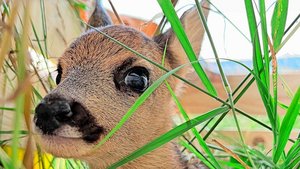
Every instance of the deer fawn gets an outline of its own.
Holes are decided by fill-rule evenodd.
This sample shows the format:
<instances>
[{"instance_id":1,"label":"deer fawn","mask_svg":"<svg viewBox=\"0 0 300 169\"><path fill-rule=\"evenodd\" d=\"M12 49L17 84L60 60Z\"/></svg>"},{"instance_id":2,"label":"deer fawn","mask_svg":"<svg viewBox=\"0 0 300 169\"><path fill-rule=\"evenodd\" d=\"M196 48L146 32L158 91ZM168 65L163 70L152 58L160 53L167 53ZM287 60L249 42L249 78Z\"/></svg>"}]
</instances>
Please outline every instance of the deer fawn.
<instances>
[{"instance_id":1,"label":"deer fawn","mask_svg":"<svg viewBox=\"0 0 300 169\"><path fill-rule=\"evenodd\" d=\"M36 139L45 151L60 157L81 159L89 163L92 168L106 168L172 128L170 105L171 97L165 85L160 86L125 124L121 129L104 144L95 150L91 151L94 147L118 122L135 101L147 88L154 81L164 74L165 72L112 41L97 31L100 31L114 38L157 63L161 63L166 42L168 41L165 67L170 70L188 62L186 55L175 35L171 29L151 39L142 33L132 28L121 25L112 25L111 20L98 0L95 9L88 23L99 30L89 29L74 42L70 46L60 58L58 64L57 87L46 96L36 108L34 120L37 135ZM169 143L123 166L123 168L189 168L183 161L175 143ZM199 54L204 33L197 9L194 7L184 13L181 19L183 25L195 52ZM179 80L171 76L168 81L175 87L180 85ZM178 75L184 76L188 71L181 70ZM209 11L204 9L206 17Z\"/></svg>"}]
</instances>

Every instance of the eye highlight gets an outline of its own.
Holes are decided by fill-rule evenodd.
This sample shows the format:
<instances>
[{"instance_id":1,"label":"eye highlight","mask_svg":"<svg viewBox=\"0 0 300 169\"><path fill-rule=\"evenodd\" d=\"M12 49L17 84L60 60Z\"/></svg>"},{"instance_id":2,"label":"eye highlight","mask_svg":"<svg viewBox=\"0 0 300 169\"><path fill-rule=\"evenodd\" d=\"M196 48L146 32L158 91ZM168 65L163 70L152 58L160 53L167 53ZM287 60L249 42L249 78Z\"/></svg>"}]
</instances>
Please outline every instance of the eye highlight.
<instances>
[{"instance_id":1,"label":"eye highlight","mask_svg":"<svg viewBox=\"0 0 300 169\"><path fill-rule=\"evenodd\" d=\"M56 84L58 85L60 83L62 75L62 69L61 65L58 65L57 68L57 73L58 73L56 77Z\"/></svg>"},{"instance_id":2,"label":"eye highlight","mask_svg":"<svg viewBox=\"0 0 300 169\"><path fill-rule=\"evenodd\" d=\"M140 67L134 67L130 69L125 73L124 83L131 89L136 92L140 92L139 93L144 91L148 88L149 84L149 73L146 68Z\"/></svg>"}]
</instances>

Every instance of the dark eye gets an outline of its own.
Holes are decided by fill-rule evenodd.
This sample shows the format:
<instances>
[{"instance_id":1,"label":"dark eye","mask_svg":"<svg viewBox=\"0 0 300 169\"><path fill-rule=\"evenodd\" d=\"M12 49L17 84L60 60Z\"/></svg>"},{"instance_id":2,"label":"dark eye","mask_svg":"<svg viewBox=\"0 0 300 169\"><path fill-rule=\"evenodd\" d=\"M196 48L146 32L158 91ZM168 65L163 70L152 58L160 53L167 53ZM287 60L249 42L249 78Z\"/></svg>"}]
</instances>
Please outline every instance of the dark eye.
<instances>
[{"instance_id":1,"label":"dark eye","mask_svg":"<svg viewBox=\"0 0 300 169\"><path fill-rule=\"evenodd\" d=\"M62 68L59 64L57 68L57 73L58 73L56 77L56 84L58 85L60 83L62 74Z\"/></svg>"},{"instance_id":2,"label":"dark eye","mask_svg":"<svg viewBox=\"0 0 300 169\"><path fill-rule=\"evenodd\" d=\"M149 84L149 73L146 68L140 67L134 67L128 70L124 80L125 84L133 90L137 92L142 92L146 90Z\"/></svg>"}]
</instances>

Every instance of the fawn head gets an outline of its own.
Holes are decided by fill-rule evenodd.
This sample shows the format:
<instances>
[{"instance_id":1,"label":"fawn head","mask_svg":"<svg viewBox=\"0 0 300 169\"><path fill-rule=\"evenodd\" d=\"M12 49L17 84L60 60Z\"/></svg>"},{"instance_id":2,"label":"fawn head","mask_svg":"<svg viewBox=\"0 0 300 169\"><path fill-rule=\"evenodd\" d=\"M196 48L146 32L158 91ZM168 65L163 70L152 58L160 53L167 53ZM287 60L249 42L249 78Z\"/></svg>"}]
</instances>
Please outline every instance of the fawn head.
<instances>
[{"instance_id":1,"label":"fawn head","mask_svg":"<svg viewBox=\"0 0 300 169\"><path fill-rule=\"evenodd\" d=\"M139 31L122 25L113 25L100 3L96 3L96 8L89 21L90 25L98 29L90 28L76 40L70 46L59 59L58 64L57 87L46 96L36 108L34 120L38 141L46 151L61 157L69 157L81 159L91 162L97 159L108 165L118 160L172 128L171 114L168 106L171 98L166 87L162 85L156 90L124 125L124 126L103 145L95 151L91 151L94 147L119 121L140 95L157 79L162 76L165 72L116 43L103 34L106 34L155 62L161 63L166 44L167 50L164 66L170 70L188 62L186 55L175 35L171 29L153 38L148 37ZM196 8L192 8L184 13L181 20L195 52L199 54L201 44L204 32ZM179 80L169 78L170 82L174 87L179 84ZM177 74L184 76L185 71L181 71Z\"/></svg>"}]
</instances>

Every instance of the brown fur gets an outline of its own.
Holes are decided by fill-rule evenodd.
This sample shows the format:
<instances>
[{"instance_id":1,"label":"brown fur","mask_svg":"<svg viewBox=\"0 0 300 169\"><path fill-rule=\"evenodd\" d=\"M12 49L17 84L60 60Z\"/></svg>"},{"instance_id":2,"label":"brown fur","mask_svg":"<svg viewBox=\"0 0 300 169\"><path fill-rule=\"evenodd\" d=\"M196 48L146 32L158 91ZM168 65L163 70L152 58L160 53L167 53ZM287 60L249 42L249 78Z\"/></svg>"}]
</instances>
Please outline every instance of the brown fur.
<instances>
[{"instance_id":1,"label":"brown fur","mask_svg":"<svg viewBox=\"0 0 300 169\"><path fill-rule=\"evenodd\" d=\"M157 79L165 73L158 68L127 50L118 45L106 37L94 30L89 30L75 41L59 60L59 63L62 69L62 79L60 84L49 95L57 95L82 104L88 110L94 121L104 129L104 134L100 135L99 142L114 127L139 96L141 94L128 90L124 91L118 90L113 80L119 66L130 59L131 64L130 67L138 66L145 67L149 72L150 85ZM170 108L170 95L166 87L163 85L158 88L124 125L119 131L97 150L92 151L96 143L88 143L80 138L77 138L43 135L37 138L44 149L48 152L60 157L75 158L85 160L90 164L92 168L105 168L123 158L152 140L168 131L172 128L172 124ZM125 26L107 26L99 28L99 31L105 33L152 60L158 63L162 61L164 39L169 38L168 57L164 66L170 70L187 61L182 49L172 31L168 31L165 35L155 39L155 41L147 37L141 32ZM162 147L139 158L121 167L124 168L185 168L180 161L180 157L176 151L175 147L171 142ZM200 27L194 27L194 23L185 23L184 25L193 44L194 49L199 50L203 36L203 31L200 22ZM171 77L168 81L175 87L180 82ZM74 129L68 129L62 132L71 136ZM190 24L196 30L188 31ZM183 16L183 22L187 22ZM182 70L181 75L185 74Z\"/></svg>"}]
</instances>

